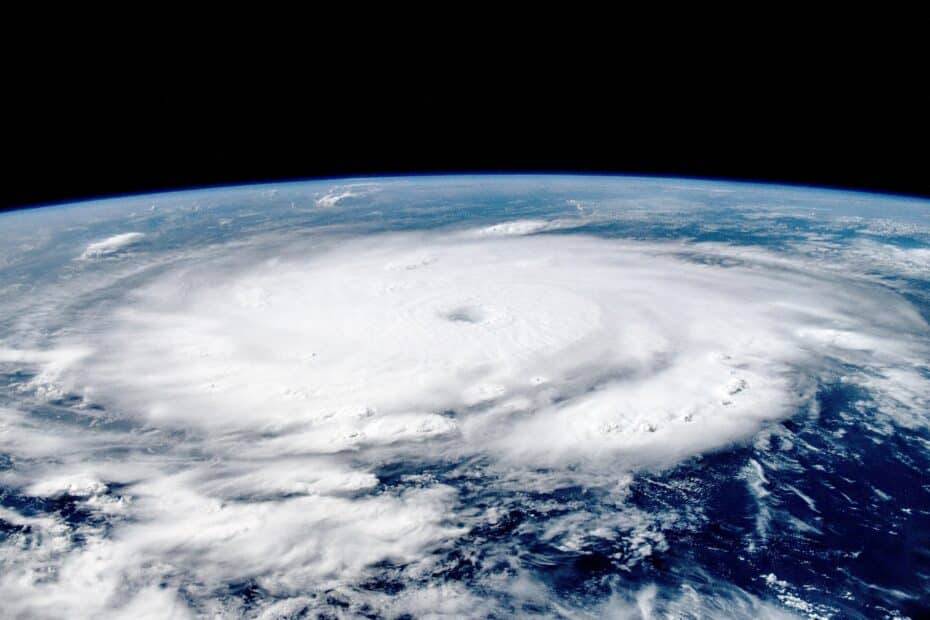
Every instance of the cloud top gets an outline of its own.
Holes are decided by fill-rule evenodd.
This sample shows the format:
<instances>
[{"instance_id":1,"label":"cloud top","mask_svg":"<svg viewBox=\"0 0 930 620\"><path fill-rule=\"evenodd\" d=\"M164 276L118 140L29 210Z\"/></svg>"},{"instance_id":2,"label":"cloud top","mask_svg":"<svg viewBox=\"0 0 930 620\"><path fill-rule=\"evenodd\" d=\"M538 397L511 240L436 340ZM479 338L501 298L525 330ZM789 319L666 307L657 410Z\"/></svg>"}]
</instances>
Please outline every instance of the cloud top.
<instances>
[{"instance_id":1,"label":"cloud top","mask_svg":"<svg viewBox=\"0 0 930 620\"><path fill-rule=\"evenodd\" d=\"M80 258L87 259L101 258L115 254L140 241L146 234L139 232L129 232L112 236L97 242L90 243L81 254Z\"/></svg>"},{"instance_id":2,"label":"cloud top","mask_svg":"<svg viewBox=\"0 0 930 620\"><path fill-rule=\"evenodd\" d=\"M90 517L78 535L57 518L0 514L1 519L29 525L3 550L0 595L15 614L53 616L65 605L77 616L138 612L255 615L230 588L253 588L269 599L268 615L324 608L326 597L344 597L345 609L483 616L494 610L493 596L479 599L465 586L429 582L459 542L506 517L502 510L465 505L461 496L469 484L513 498L532 489L604 486L615 502L609 515L588 508L546 520L546 531L521 531L571 547L580 532L608 538L618 531L631 533L630 567L668 543L623 501L628 472L665 467L750 437L766 424L813 405L818 384L855 375L873 397L915 425L929 402L927 322L894 291L807 262L725 245L633 242L564 234L534 235L555 228L543 221L524 220L468 231L374 235L322 247L301 239L256 241L196 262L169 265L62 338L52 350L0 349L0 360L36 368L23 392L80 396L82 417L37 429L28 415L0 408L0 445L25 463L3 479L32 501L71 501ZM546 599L546 589L523 570L481 572L482 588L530 605ZM107 256L140 240L142 233L126 233L87 246L85 258ZM647 588L630 600L605 604L629 613L653 608L655 593ZM410 586L390 598L369 584L388 573ZM767 609L752 597L734 595L733 610ZM391 474L398 463L415 464L419 473ZM437 471L466 482L459 487L437 477ZM475 559L499 568L507 557Z\"/></svg>"}]
</instances>

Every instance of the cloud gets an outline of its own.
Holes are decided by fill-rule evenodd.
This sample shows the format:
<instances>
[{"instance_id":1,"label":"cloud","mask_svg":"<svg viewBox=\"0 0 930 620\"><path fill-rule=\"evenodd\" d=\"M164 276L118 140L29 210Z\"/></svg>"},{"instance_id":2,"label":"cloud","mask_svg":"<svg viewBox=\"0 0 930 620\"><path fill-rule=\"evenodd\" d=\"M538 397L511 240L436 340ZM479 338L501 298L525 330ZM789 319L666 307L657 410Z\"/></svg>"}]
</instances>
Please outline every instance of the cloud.
<instances>
[{"instance_id":1,"label":"cloud","mask_svg":"<svg viewBox=\"0 0 930 620\"><path fill-rule=\"evenodd\" d=\"M334 186L316 198L314 202L317 207L327 208L331 208L348 199L370 195L378 190L377 185L368 183L355 183L347 185Z\"/></svg>"},{"instance_id":2,"label":"cloud","mask_svg":"<svg viewBox=\"0 0 930 620\"><path fill-rule=\"evenodd\" d=\"M344 191L338 192L333 190L317 198L315 202L316 206L321 207L332 207L336 205L340 202L348 198L354 197L359 195L358 193L350 191Z\"/></svg>"},{"instance_id":3,"label":"cloud","mask_svg":"<svg viewBox=\"0 0 930 620\"><path fill-rule=\"evenodd\" d=\"M346 609L486 615L501 601L545 602L547 590L500 548L475 552L476 581L488 595L478 600L466 585L437 586L428 576L443 569L446 552L481 528L501 522L510 506L527 506L527 493L553 488L599 486L609 489L610 509L586 506L565 515L539 501L531 505L545 525L524 524L521 533L570 551L597 539L626 541L629 567L668 544L654 520L623 503L629 472L666 465L749 438L765 425L811 405L818 384L835 379L855 380L892 413L919 425L929 391L927 324L904 298L855 274L844 274L807 259L717 244L647 243L565 235L533 236L552 224L523 220L470 231L372 235L326 247L272 236L194 261L169 264L62 335L53 348L0 350L0 362L35 369L20 387L24 394L78 395L81 405L64 419L36 419L13 409L2 409L1 445L25 464L4 479L27 499L56 498L93 517L78 531L58 516L0 518L34 522L3 544L0 595L14 614L53 616L66 606L76 617L155 610L173 613L243 615L327 608L326 597L343 597ZM659 600L648 590L604 604L625 611L687 607L691 599ZM494 494L501 505L479 510L461 500L469 485L455 486L435 473L452 469L451 476ZM704 608L778 613L738 591ZM249 609L229 591L237 584L266 594L268 609ZM409 586L391 598L366 585L388 573ZM422 471L395 476L388 472L399 462Z\"/></svg>"},{"instance_id":4,"label":"cloud","mask_svg":"<svg viewBox=\"0 0 930 620\"><path fill-rule=\"evenodd\" d=\"M543 231L553 227L553 223L547 220L520 220L497 224L474 231L472 232L478 236L510 236L527 235Z\"/></svg>"},{"instance_id":5,"label":"cloud","mask_svg":"<svg viewBox=\"0 0 930 620\"><path fill-rule=\"evenodd\" d=\"M556 464L600 452L676 458L722 445L796 409L805 384L832 359L896 367L918 359L926 344L903 335L923 333L927 325L905 300L883 290L780 262L767 264L746 253L728 253L725 248L617 242L570 236L479 239L401 235L365 240L307 260L282 261L215 278L197 271L170 273L136 292L138 302L124 308L95 340L97 350L68 376L69 388L87 390L105 404L129 410L148 422L221 431L266 431L278 449L329 452L456 434L464 439L512 424L533 435L532 447L507 438L494 441L504 455L545 451ZM745 265L721 269L679 254L685 249L706 259L737 256ZM264 291L258 307L249 291ZM447 419L437 414L450 409L461 414Z\"/></svg>"},{"instance_id":6,"label":"cloud","mask_svg":"<svg viewBox=\"0 0 930 620\"><path fill-rule=\"evenodd\" d=\"M146 234L138 232L129 232L115 235L103 240L91 243L84 250L80 257L82 259L87 259L100 258L112 255L126 248L139 242Z\"/></svg>"}]
</instances>

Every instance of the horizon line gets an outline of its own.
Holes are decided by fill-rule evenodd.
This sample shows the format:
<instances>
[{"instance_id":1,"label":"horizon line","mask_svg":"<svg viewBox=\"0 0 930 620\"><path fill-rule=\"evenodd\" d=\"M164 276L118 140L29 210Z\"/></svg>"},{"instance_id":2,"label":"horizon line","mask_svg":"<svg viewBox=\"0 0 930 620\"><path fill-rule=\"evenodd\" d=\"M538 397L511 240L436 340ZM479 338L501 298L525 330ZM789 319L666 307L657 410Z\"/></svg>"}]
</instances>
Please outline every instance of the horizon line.
<instances>
[{"instance_id":1,"label":"horizon line","mask_svg":"<svg viewBox=\"0 0 930 620\"><path fill-rule=\"evenodd\" d=\"M293 185L334 181L371 180L381 179L389 180L412 178L471 177L593 177L634 180L678 180L800 190L816 190L836 193L857 194L923 202L930 202L930 195L868 189L836 185L819 185L811 183L742 178L651 173L575 171L504 170L464 171L451 170L407 173L374 173L297 177L251 181L183 186L175 186L158 189L99 195L55 201L4 207L0 208L0 214L49 208L84 205L92 203L229 189L234 190L279 185Z\"/></svg>"}]
</instances>

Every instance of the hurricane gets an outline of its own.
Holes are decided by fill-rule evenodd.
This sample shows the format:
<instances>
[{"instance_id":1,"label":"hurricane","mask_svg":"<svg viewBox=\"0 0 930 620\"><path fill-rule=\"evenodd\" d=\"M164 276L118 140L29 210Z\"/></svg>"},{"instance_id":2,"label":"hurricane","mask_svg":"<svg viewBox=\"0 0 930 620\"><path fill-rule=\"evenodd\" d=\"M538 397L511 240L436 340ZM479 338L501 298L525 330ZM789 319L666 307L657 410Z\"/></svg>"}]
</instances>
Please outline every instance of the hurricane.
<instances>
[{"instance_id":1,"label":"hurricane","mask_svg":"<svg viewBox=\"0 0 930 620\"><path fill-rule=\"evenodd\" d=\"M528 175L343 179L137 196L0 214L0 616L13 618L98 617L393 618L904 618L930 612L930 203L914 199L813 189L678 179Z\"/></svg>"}]
</instances>

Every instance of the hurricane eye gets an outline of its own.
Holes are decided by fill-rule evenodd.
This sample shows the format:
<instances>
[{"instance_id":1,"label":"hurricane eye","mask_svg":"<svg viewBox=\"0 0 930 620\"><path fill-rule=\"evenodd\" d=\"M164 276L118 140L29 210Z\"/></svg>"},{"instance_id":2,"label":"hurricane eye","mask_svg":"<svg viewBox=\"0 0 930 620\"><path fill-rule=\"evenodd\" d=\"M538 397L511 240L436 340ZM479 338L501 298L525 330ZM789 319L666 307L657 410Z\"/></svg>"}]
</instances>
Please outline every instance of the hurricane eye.
<instances>
[{"instance_id":1,"label":"hurricane eye","mask_svg":"<svg viewBox=\"0 0 930 620\"><path fill-rule=\"evenodd\" d=\"M485 314L480 307L472 306L461 306L444 313L443 317L450 322L475 324L483 322L485 318Z\"/></svg>"}]
</instances>

